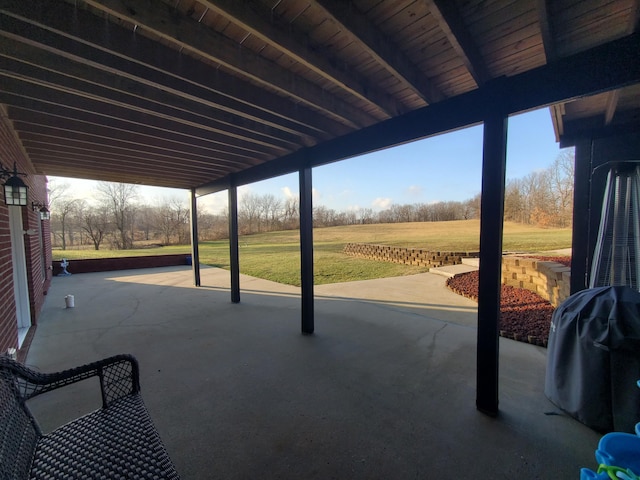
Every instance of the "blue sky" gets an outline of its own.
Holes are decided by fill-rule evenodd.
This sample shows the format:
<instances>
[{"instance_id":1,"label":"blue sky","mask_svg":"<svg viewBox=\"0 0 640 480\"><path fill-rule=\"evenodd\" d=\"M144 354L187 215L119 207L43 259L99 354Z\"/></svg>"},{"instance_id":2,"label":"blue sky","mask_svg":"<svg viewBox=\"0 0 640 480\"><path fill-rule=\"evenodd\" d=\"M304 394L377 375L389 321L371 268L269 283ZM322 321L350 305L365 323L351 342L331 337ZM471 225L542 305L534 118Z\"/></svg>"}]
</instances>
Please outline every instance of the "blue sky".
<instances>
[{"instance_id":1,"label":"blue sky","mask_svg":"<svg viewBox=\"0 0 640 480\"><path fill-rule=\"evenodd\" d=\"M465 201L481 191L482 140L481 125L319 167L313 169L314 204L341 211L368 208L378 211L394 204L431 203L441 201ZM545 169L551 165L560 152L554 133L549 110L546 108L509 118L506 178L520 178L534 171ZM240 187L239 194L272 194L281 199L298 194L298 177L296 173ZM167 197L185 198L187 194L181 190L146 187L140 187L140 193L146 203L156 203ZM199 206L215 213L225 208L227 195L225 191L199 199ZM70 179L58 180L72 185L74 191L90 192L95 182Z\"/></svg>"}]
</instances>

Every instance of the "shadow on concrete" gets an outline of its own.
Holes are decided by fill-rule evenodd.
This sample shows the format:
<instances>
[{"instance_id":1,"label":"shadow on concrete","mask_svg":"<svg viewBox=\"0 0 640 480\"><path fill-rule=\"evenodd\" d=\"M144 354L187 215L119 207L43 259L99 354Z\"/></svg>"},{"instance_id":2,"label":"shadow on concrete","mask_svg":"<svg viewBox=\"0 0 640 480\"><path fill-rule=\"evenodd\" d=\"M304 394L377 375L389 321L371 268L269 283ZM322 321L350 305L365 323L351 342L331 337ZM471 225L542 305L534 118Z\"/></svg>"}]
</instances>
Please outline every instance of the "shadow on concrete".
<instances>
[{"instance_id":1,"label":"shadow on concrete","mask_svg":"<svg viewBox=\"0 0 640 480\"><path fill-rule=\"evenodd\" d=\"M316 287L314 336L300 335L300 301L298 288L243 276L241 304L230 303L228 271L203 267L202 288L191 287L191 272L182 266L145 270L86 274L54 279L26 362L44 371L53 371L121 352L133 353L140 360L143 397L179 471L185 479L215 478L234 479L273 478L337 479L472 478L578 478L580 466L593 467L598 434L559 412L543 395L546 349L501 338L500 415L493 420L475 410L476 304L445 289L444 278L430 274ZM94 405L81 389L72 398L40 399L32 406L47 428L65 420ZM64 295L74 294L76 308L64 309Z\"/></svg>"}]
</instances>

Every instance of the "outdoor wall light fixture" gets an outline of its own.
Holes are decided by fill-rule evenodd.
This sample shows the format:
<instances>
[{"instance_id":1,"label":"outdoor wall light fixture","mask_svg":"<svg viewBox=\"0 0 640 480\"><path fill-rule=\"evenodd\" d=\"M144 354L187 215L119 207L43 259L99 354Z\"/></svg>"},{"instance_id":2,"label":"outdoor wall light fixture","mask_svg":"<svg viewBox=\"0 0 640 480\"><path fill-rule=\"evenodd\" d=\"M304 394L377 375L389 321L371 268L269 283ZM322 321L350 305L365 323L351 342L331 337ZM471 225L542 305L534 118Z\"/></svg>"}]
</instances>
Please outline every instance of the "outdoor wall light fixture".
<instances>
[{"instance_id":1,"label":"outdoor wall light fixture","mask_svg":"<svg viewBox=\"0 0 640 480\"><path fill-rule=\"evenodd\" d=\"M7 179L4 185L4 189L5 203L10 206L25 206L29 203L27 202L28 194L28 188L25 184L19 177L19 175L26 176L27 174L18 172L16 164L14 163L13 171L7 169L0 163L0 179Z\"/></svg>"},{"instance_id":2,"label":"outdoor wall light fixture","mask_svg":"<svg viewBox=\"0 0 640 480\"><path fill-rule=\"evenodd\" d=\"M32 208L34 212L39 212L40 218L42 220L49 220L50 218L50 212L46 205L36 202L32 202Z\"/></svg>"}]
</instances>

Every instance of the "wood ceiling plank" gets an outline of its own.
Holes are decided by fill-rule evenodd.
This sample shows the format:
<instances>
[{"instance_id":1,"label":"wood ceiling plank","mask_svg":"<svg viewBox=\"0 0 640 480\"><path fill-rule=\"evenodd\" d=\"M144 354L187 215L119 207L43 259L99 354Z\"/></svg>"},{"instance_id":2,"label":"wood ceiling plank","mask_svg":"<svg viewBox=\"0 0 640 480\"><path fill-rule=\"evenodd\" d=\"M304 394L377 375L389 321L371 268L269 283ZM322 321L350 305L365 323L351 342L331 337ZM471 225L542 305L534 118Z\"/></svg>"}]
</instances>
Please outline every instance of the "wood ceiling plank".
<instances>
[{"instance_id":1,"label":"wood ceiling plank","mask_svg":"<svg viewBox=\"0 0 640 480\"><path fill-rule=\"evenodd\" d=\"M410 37L420 30L433 28L436 24L435 20L431 15L425 4L419 1L412 1L404 4L402 9L394 11L393 15L388 15L375 24L384 34L391 38L397 39L398 42L404 45L405 40Z\"/></svg>"},{"instance_id":2,"label":"wood ceiling plank","mask_svg":"<svg viewBox=\"0 0 640 480\"><path fill-rule=\"evenodd\" d=\"M98 123L67 118L53 113L46 113L27 110L17 107L11 107L11 114L17 129L22 129L35 131L35 127L39 126L52 128L75 133L87 134L109 139L115 143L119 141L137 142L143 145L148 144L176 152L176 157L180 156L183 151L193 155L198 155L209 161L241 166L245 166L260 163L255 156L249 156L227 151L226 149L217 148L210 145L199 145L195 142L184 142L184 138L171 135L162 135L154 136L144 129L132 128L136 125L128 125L115 121Z\"/></svg>"},{"instance_id":3,"label":"wood ceiling plank","mask_svg":"<svg viewBox=\"0 0 640 480\"><path fill-rule=\"evenodd\" d=\"M377 121L345 102L327 94L319 87L303 78L292 78L287 70L278 67L248 49L240 48L232 40L189 18L177 17L168 5L158 5L153 8L144 0L82 0L94 8L115 17L123 18L144 30L149 30L180 48L192 51L196 54L222 64L242 77L249 79L257 84L274 89L286 97L291 98L324 113L322 114L351 126L367 126Z\"/></svg>"},{"instance_id":4,"label":"wood ceiling plank","mask_svg":"<svg viewBox=\"0 0 640 480\"><path fill-rule=\"evenodd\" d=\"M95 149L107 151L120 152L133 156L145 156L154 162L148 162L151 164L168 162L169 163L181 160L197 168L204 168L208 169L216 167L222 170L227 168L226 164L219 165L209 158L185 152L138 144L88 133L76 132L59 128L36 125L29 125L29 130L20 130L20 140L26 144L35 143L42 145L63 145L71 148L86 149ZM25 124L20 124L23 128Z\"/></svg>"},{"instance_id":5,"label":"wood ceiling plank","mask_svg":"<svg viewBox=\"0 0 640 480\"><path fill-rule=\"evenodd\" d=\"M101 125L122 130L136 132L145 136L140 139L164 138L184 144L206 148L235 155L259 159L274 158L274 152L256 149L255 145L229 141L228 137L211 133L203 134L201 130L163 120L158 121L152 116L139 112L129 110L107 103L85 98L79 99L75 95L38 85L34 85L25 80L4 77L0 91L0 101L13 106L33 111L57 116L76 123L84 122L97 126ZM4 73L0 72L0 79ZM50 98L56 101L47 100Z\"/></svg>"},{"instance_id":6,"label":"wood ceiling plank","mask_svg":"<svg viewBox=\"0 0 640 480\"><path fill-rule=\"evenodd\" d=\"M349 4L336 0L313 0L313 4L321 8L331 17L330 21L335 22L337 26L355 37L373 58L399 79L421 96L428 103L433 103L443 99L441 92L436 91L427 77L404 55L399 47L383 36L379 30L362 14L353 10Z\"/></svg>"},{"instance_id":7,"label":"wood ceiling plank","mask_svg":"<svg viewBox=\"0 0 640 480\"><path fill-rule=\"evenodd\" d=\"M537 0L538 22L541 34L547 62L555 60L557 54L556 51L554 33L549 11L548 0Z\"/></svg>"},{"instance_id":8,"label":"wood ceiling plank","mask_svg":"<svg viewBox=\"0 0 640 480\"><path fill-rule=\"evenodd\" d=\"M247 2L240 3L235 0L200 0L204 6L231 19L245 30L265 43L272 45L292 59L356 97L379 108L389 116L394 116L398 114L398 106L392 97L369 83L368 79L360 75L353 69L348 71L339 65L333 64L325 54L321 54L318 46L310 46L308 35L296 29L295 22L284 28L266 20L270 17L270 10L256 2Z\"/></svg>"},{"instance_id":9,"label":"wood ceiling plank","mask_svg":"<svg viewBox=\"0 0 640 480\"><path fill-rule=\"evenodd\" d=\"M138 162L152 168L165 168L171 166L175 166L177 161L183 162L183 169L188 167L191 172L203 174L221 173L227 170L208 163L198 162L190 162L186 157L163 157L138 150L130 150L111 145L90 144L67 139L45 139L31 140L25 137L24 131L21 135L23 147L31 154L37 151L43 152L58 153L70 155L102 156L115 159L126 159Z\"/></svg>"},{"instance_id":10,"label":"wood ceiling plank","mask_svg":"<svg viewBox=\"0 0 640 480\"><path fill-rule=\"evenodd\" d=\"M612 90L627 85L640 83L640 64L637 60L640 49L640 34L634 34L547 65L543 65L515 76L492 80L486 85L472 91L423 108L308 149L303 156L300 152L257 166L234 175L236 186L289 173L304 168L311 168L418 139L427 137L482 122L488 113L499 111L507 115L570 100L604 90ZM222 191L228 184L229 179L223 178L196 188L197 196Z\"/></svg>"},{"instance_id":11,"label":"wood ceiling plank","mask_svg":"<svg viewBox=\"0 0 640 480\"><path fill-rule=\"evenodd\" d=\"M90 178L95 180L129 184L157 186L171 188L180 188L189 189L204 177L190 174L170 176L161 171L155 171L148 169L127 169L127 165L113 164L103 164L94 161L84 162L79 162L72 167L62 159L53 159L49 160L45 157L35 156L35 159L41 167L38 173L42 174L84 179Z\"/></svg>"},{"instance_id":12,"label":"wood ceiling plank","mask_svg":"<svg viewBox=\"0 0 640 480\"><path fill-rule=\"evenodd\" d=\"M505 21L512 16L512 14L522 8L528 8L531 0L482 0L475 2L456 2L463 13L467 25L472 25L489 21L494 21L491 19L501 19Z\"/></svg>"},{"instance_id":13,"label":"wood ceiling plank","mask_svg":"<svg viewBox=\"0 0 640 480\"><path fill-rule=\"evenodd\" d=\"M134 157L118 157L102 152L92 152L88 151L84 152L71 151L64 149L54 149L34 147L27 148L30 156L45 159L48 164L55 160L64 161L66 160L73 165L97 163L104 165L108 165L113 169L125 169L131 172L136 169L138 173L147 173L150 171L161 171L172 177L213 177L217 175L230 173L233 170L228 167L223 169L212 167L208 169L198 169L185 162L180 159L176 159L173 163L153 164L145 160L141 160Z\"/></svg>"},{"instance_id":14,"label":"wood ceiling plank","mask_svg":"<svg viewBox=\"0 0 640 480\"><path fill-rule=\"evenodd\" d=\"M449 42L459 56L471 75L475 80L477 85L481 85L488 81L491 77L478 47L465 24L454 2L450 0L425 0L430 12L434 16Z\"/></svg>"},{"instance_id":15,"label":"wood ceiling plank","mask_svg":"<svg viewBox=\"0 0 640 480\"><path fill-rule=\"evenodd\" d=\"M608 92L606 103L604 118L604 125L607 126L611 124L617 109L620 102L620 89ZM624 33L628 36L636 31L640 17L640 0L634 0L631 6L631 10L627 24L627 27Z\"/></svg>"},{"instance_id":16,"label":"wood ceiling plank","mask_svg":"<svg viewBox=\"0 0 640 480\"><path fill-rule=\"evenodd\" d=\"M552 12L552 20L556 34L557 47L559 56L567 56L628 34L629 25L637 24L637 13L635 0L618 0L611 2L602 2L594 3L590 0L573 4L562 4L555 6Z\"/></svg>"},{"instance_id":17,"label":"wood ceiling plank","mask_svg":"<svg viewBox=\"0 0 640 480\"><path fill-rule=\"evenodd\" d=\"M10 42L0 42L0 69L4 70L4 76L22 81L25 85L12 84L16 90L28 89L32 91L39 85L54 94L52 98L61 103L63 96L70 106L83 109L83 102L94 104L91 108L100 103L114 111L119 110L122 118L143 114L150 124L158 126L164 121L171 130L191 129L193 135L230 143L261 151L269 152L274 155L299 148L300 144L292 143L296 139L287 136L289 141L271 136L284 133L271 130L259 129L252 135L250 130L236 127L212 118L210 109L205 106L176 97L169 93L151 88L106 72L95 71L91 66L82 63L69 61L31 47L12 49ZM28 58L39 66L22 63L23 58ZM26 50L29 55L22 55ZM263 133L270 133L266 137Z\"/></svg>"},{"instance_id":18,"label":"wood ceiling plank","mask_svg":"<svg viewBox=\"0 0 640 480\"><path fill-rule=\"evenodd\" d=\"M618 13L627 13L633 6L634 0L612 0L608 1L596 0L579 0L581 1L569 3L555 2L549 5L553 10L553 21L557 22L560 24L577 25L586 21L596 19L604 20Z\"/></svg>"},{"instance_id":19,"label":"wood ceiling plank","mask_svg":"<svg viewBox=\"0 0 640 480\"><path fill-rule=\"evenodd\" d=\"M85 64L112 76L117 75L123 79L140 83L155 91L166 92L193 104L202 111L214 112L217 119L247 130L272 134L277 137L283 134L295 142L311 145L319 138L327 138L323 131L309 128L246 103L219 92L229 90L229 82L238 83L237 79L230 80L218 71L179 55L176 51L158 49L147 40L130 32L111 31L105 36L95 35L95 16L81 19L85 28L72 28L74 37L60 35L25 22L18 18L1 15L0 20L0 29L5 35L31 44L51 53L73 60L81 60ZM113 47L117 39L128 46L135 58L123 57L121 52L113 53L105 51L105 47ZM47 61L45 54L33 59L28 51L17 53L23 58L42 63ZM56 26L61 28L70 22L62 19ZM282 103L282 97L277 98L285 112L287 105ZM86 37L90 37L98 49L89 44ZM146 60L149 64L142 64L139 60ZM169 71L157 70L165 66ZM185 78L178 78L175 74L181 74ZM332 126L332 131L341 132ZM101 37L109 41L100 42ZM216 85L219 91L211 89ZM91 28L86 28L87 22Z\"/></svg>"},{"instance_id":20,"label":"wood ceiling plank","mask_svg":"<svg viewBox=\"0 0 640 480\"><path fill-rule=\"evenodd\" d=\"M3 3L0 9L5 15L10 15L11 22L28 22L69 38L76 42L64 42L54 35L27 38L81 57L98 64L107 70L189 98L193 98L213 108L298 135L320 138L346 133L341 125L316 114L302 106L283 101L283 97L268 92L208 65L135 33L99 18L85 10L76 8L64 2L54 2L38 0L20 0ZM15 34L29 35L24 25L16 24L11 31ZM81 49L79 42L95 48L89 50ZM87 58L87 51L91 51L91 57Z\"/></svg>"},{"instance_id":21,"label":"wood ceiling plank","mask_svg":"<svg viewBox=\"0 0 640 480\"><path fill-rule=\"evenodd\" d=\"M378 24L386 19L394 16L407 7L408 3L407 0L383 0L363 8L362 4L364 2L357 1L356 4L367 16L374 23Z\"/></svg>"}]
</instances>

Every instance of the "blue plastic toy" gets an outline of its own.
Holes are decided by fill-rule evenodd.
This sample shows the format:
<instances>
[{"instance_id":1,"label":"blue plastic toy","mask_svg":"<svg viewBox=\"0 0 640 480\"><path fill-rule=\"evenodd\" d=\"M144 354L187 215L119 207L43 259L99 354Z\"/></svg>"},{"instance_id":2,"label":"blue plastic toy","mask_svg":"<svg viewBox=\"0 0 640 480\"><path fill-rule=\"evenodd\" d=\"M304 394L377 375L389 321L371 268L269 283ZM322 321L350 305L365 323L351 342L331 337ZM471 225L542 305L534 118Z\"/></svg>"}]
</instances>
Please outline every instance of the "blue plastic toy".
<instances>
[{"instance_id":1,"label":"blue plastic toy","mask_svg":"<svg viewBox=\"0 0 640 480\"><path fill-rule=\"evenodd\" d=\"M615 432L609 433L603 436L600 440L595 454L597 462L600 464L597 473L591 470L586 468L581 469L580 480L605 480L609 479L616 480L640 480L640 422L635 425L636 435L627 433ZM637 383L640 388L640 379Z\"/></svg>"}]
</instances>

